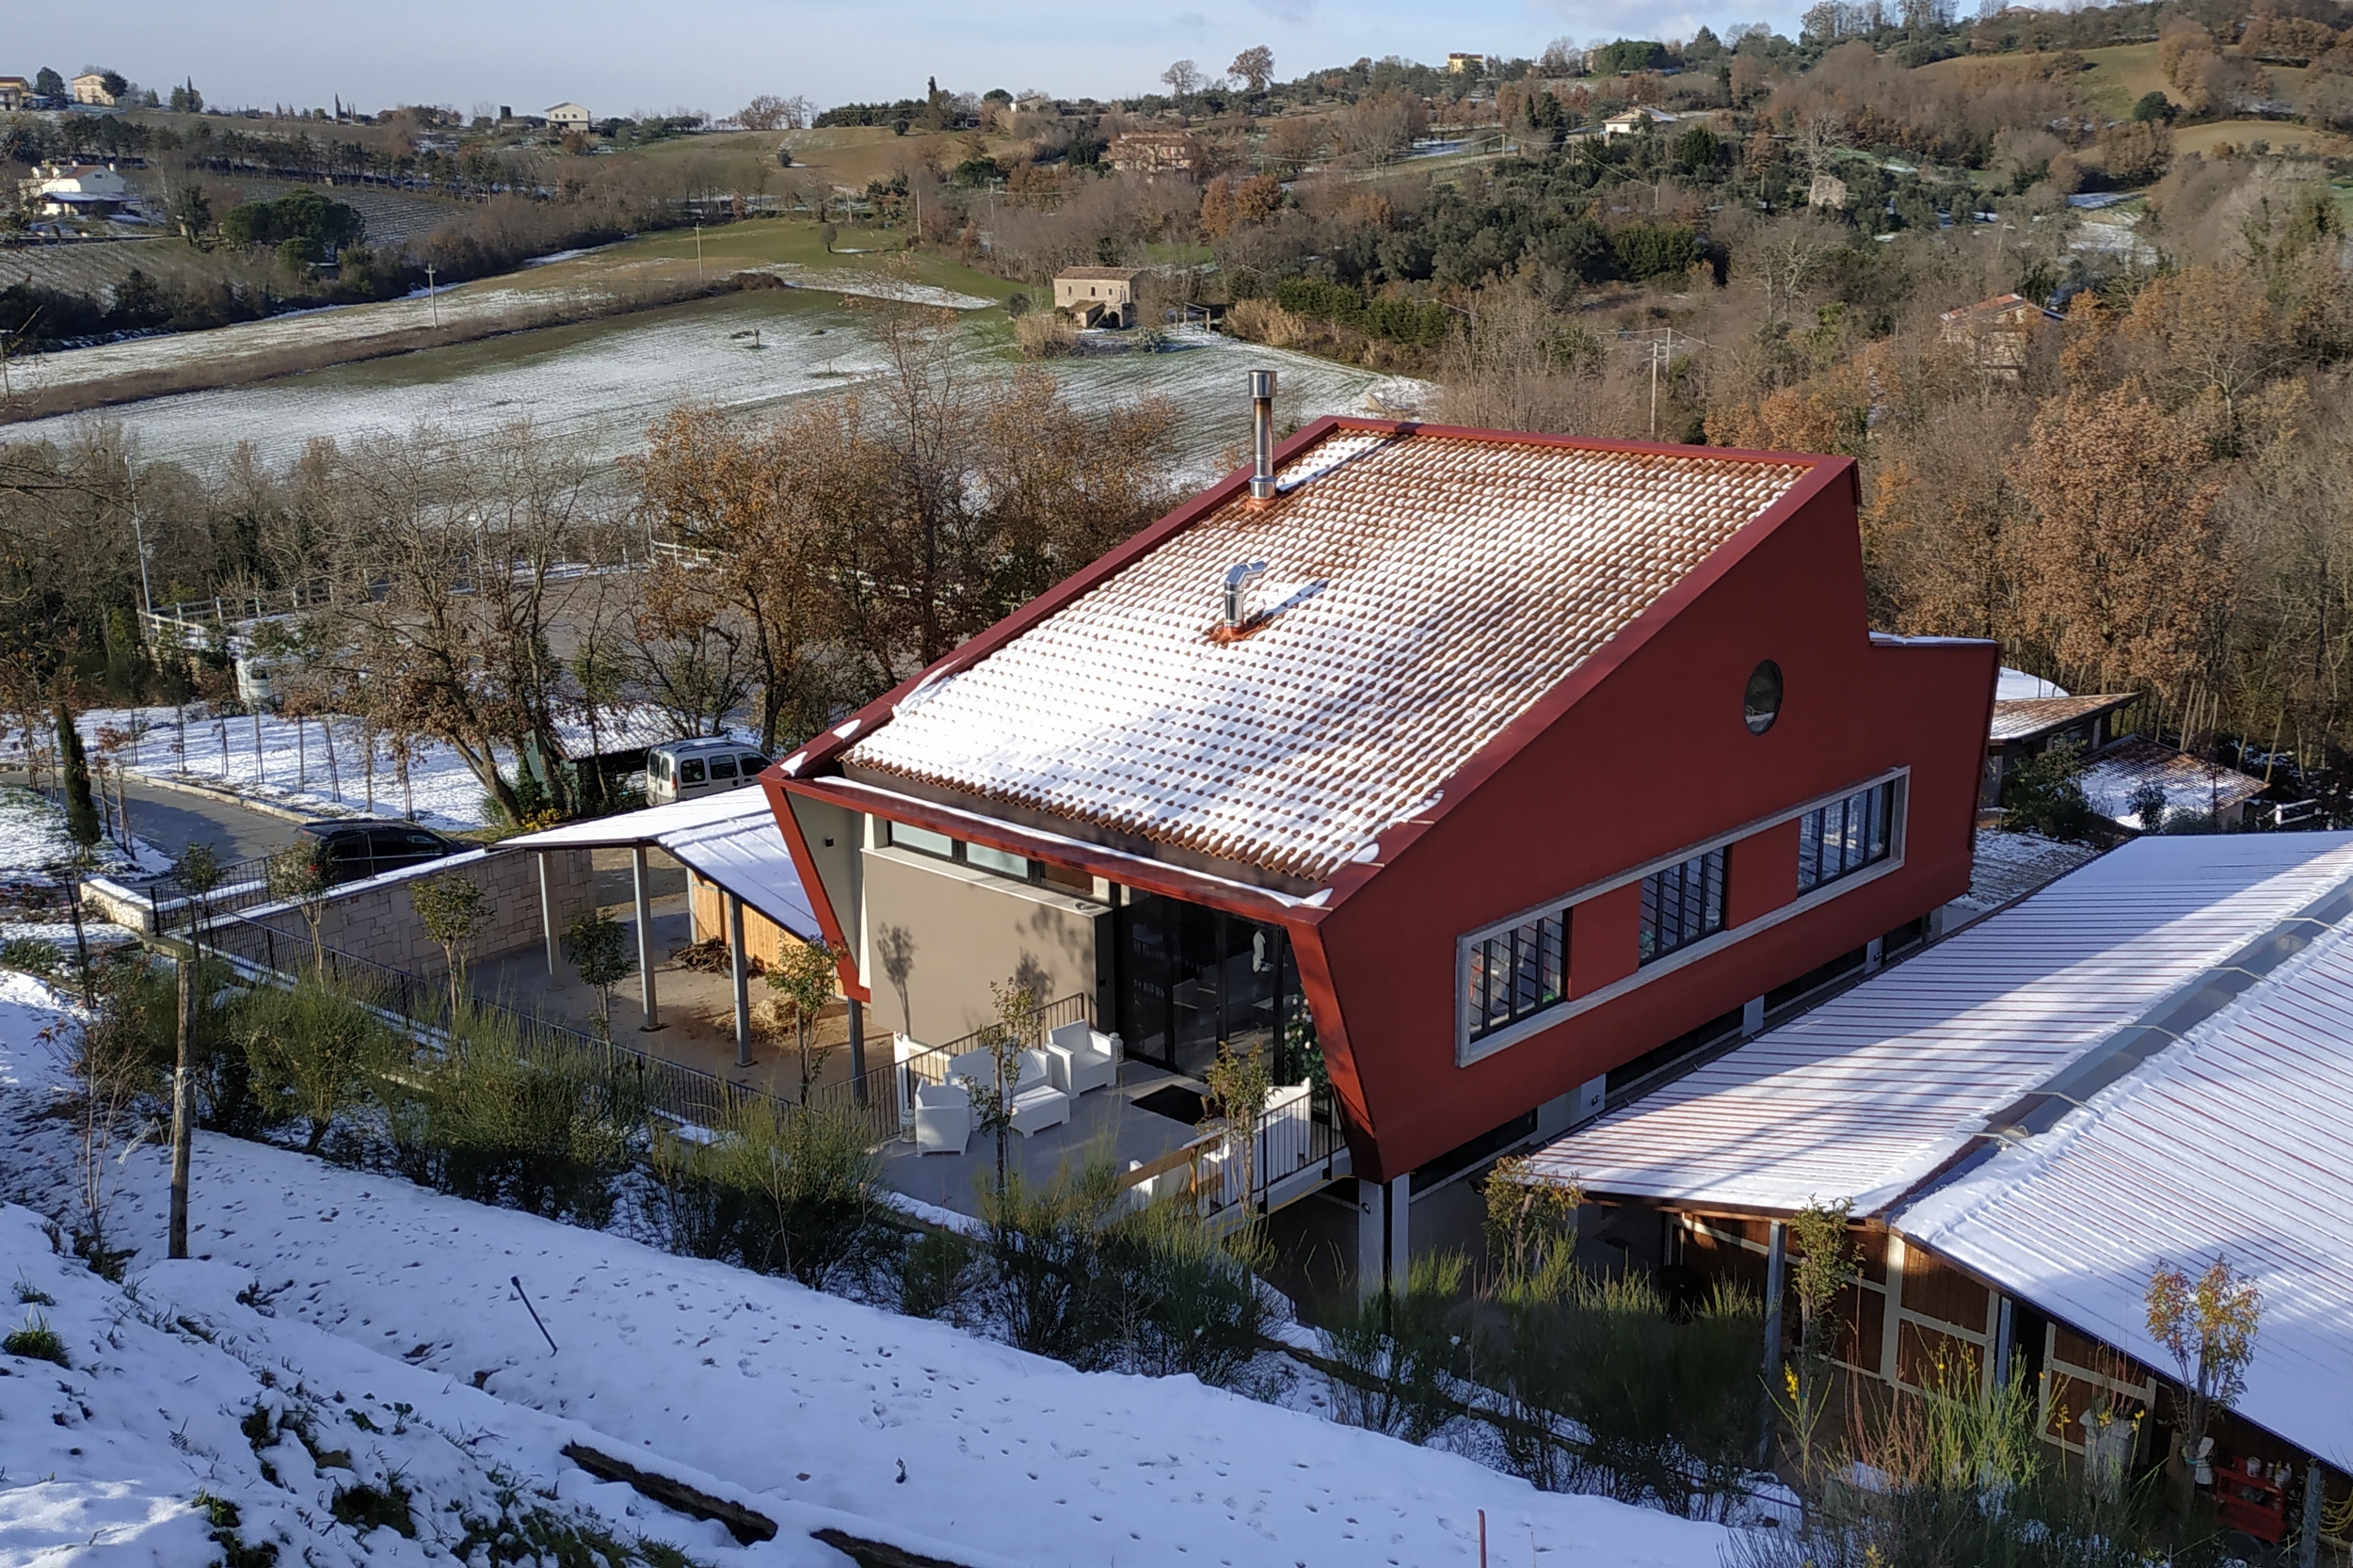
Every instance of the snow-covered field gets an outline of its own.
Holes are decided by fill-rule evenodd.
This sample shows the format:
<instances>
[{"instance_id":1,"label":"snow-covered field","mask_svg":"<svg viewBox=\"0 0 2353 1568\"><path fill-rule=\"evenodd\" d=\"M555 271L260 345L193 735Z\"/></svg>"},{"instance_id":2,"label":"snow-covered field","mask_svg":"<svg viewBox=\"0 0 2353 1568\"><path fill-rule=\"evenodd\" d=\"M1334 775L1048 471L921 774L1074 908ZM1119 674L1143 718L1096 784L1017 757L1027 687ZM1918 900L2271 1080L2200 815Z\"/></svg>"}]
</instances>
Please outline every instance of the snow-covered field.
<instances>
[{"instance_id":1,"label":"snow-covered field","mask_svg":"<svg viewBox=\"0 0 2353 1568\"><path fill-rule=\"evenodd\" d=\"M459 436L530 418L539 434L600 463L641 447L646 425L680 403L708 403L749 414L808 396L837 394L849 379L880 368L880 352L859 319L821 296L794 291L757 291L634 314L334 367L248 386L178 394L109 409L105 417L136 438L141 457L211 470L245 442L268 465L290 463L311 440L409 431L424 424ZM1050 367L1073 398L1083 402L1166 395L1183 411L1179 440L1188 479L1209 478L1220 454L1247 439L1246 370L1277 369L1285 420L1372 410L1372 399L1410 408L1428 392L1424 384L1198 332L1176 351L1060 360ZM62 439L77 415L12 425L8 440ZM1010 375L1011 362L976 348L971 363L976 376ZM146 341L162 346L221 336L205 332ZM295 321L253 325L296 331Z\"/></svg>"},{"instance_id":2,"label":"snow-covered field","mask_svg":"<svg viewBox=\"0 0 2353 1568\"><path fill-rule=\"evenodd\" d=\"M38 1312L61 1338L72 1368L0 1356L0 1560L197 1563L212 1558L198 1493L236 1510L239 1535L312 1564L424 1560L498 1500L683 1546L698 1562L842 1563L808 1533L824 1525L973 1568L1223 1564L1402 1568L1478 1561L1481 1510L1497 1562L1715 1568L1726 1531L1591 1497L1545 1494L1471 1462L1176 1379L1080 1372L949 1328L593 1232L452 1199L270 1147L199 1135L191 1263L161 1262L166 1168L160 1150L143 1146L120 1163L110 1235L138 1250L120 1288L61 1257L24 1208L0 1208L0 1276L18 1280L20 1324ZM66 1124L40 1112L55 1096L53 1054L37 1037L65 1016L34 982L0 976L0 1181L27 1208L60 1211L73 1176ZM576 1441L752 1507L781 1526L774 1543L740 1549L722 1532L593 1480L560 1453ZM413 1540L335 1523L336 1494L398 1480L410 1491Z\"/></svg>"},{"instance_id":3,"label":"snow-covered field","mask_svg":"<svg viewBox=\"0 0 2353 1568\"><path fill-rule=\"evenodd\" d=\"M62 813L53 801L24 787L0 783L0 888L10 886L43 888L56 884L56 869L68 864L75 847L66 832ZM160 853L134 837L137 854L126 854L110 842L102 841L97 849L95 871L115 873L161 870ZM0 761L5 761L7 741L0 738Z\"/></svg>"}]
</instances>

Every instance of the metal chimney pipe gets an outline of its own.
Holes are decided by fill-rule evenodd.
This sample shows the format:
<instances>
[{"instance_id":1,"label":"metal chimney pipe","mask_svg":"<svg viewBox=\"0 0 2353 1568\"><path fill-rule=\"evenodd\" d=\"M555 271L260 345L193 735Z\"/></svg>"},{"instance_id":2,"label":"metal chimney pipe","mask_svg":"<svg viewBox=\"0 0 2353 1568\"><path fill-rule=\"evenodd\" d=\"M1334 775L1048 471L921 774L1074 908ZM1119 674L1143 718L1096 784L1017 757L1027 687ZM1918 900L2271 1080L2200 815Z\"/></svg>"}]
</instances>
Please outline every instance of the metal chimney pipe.
<instances>
[{"instance_id":1,"label":"metal chimney pipe","mask_svg":"<svg viewBox=\"0 0 2353 1568\"><path fill-rule=\"evenodd\" d=\"M1255 458L1254 473L1250 485L1250 496L1254 501L1264 502L1272 500L1277 494L1273 465L1273 401L1276 379L1276 372L1269 370L1250 372Z\"/></svg>"},{"instance_id":2,"label":"metal chimney pipe","mask_svg":"<svg viewBox=\"0 0 2353 1568\"><path fill-rule=\"evenodd\" d=\"M1239 630L1248 620L1246 597L1248 581L1267 571L1267 563L1261 560L1234 565L1229 569L1225 580L1223 609L1223 624L1228 629Z\"/></svg>"}]
</instances>

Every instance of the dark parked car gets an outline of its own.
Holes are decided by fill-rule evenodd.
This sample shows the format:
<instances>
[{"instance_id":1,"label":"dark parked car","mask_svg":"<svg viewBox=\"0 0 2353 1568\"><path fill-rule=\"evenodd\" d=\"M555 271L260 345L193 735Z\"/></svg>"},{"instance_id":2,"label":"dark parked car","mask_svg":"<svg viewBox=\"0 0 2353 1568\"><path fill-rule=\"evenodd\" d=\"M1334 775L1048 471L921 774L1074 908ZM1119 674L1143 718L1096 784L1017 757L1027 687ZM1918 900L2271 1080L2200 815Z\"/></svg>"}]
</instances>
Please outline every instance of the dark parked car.
<instances>
[{"instance_id":1,"label":"dark parked car","mask_svg":"<svg viewBox=\"0 0 2353 1568\"><path fill-rule=\"evenodd\" d=\"M438 859L473 847L409 824L336 821L307 824L298 828L298 841L311 845L314 856L326 869L329 884L342 884Z\"/></svg>"}]
</instances>

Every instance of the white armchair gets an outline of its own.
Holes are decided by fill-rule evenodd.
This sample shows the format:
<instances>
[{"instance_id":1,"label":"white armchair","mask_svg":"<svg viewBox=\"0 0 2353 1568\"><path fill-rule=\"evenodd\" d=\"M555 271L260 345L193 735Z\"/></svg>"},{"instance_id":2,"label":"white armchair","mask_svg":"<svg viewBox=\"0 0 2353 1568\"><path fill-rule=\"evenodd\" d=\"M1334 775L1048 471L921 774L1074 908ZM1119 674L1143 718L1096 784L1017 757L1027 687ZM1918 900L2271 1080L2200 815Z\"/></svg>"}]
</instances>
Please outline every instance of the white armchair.
<instances>
[{"instance_id":1,"label":"white armchair","mask_svg":"<svg viewBox=\"0 0 2353 1568\"><path fill-rule=\"evenodd\" d=\"M936 1152L964 1153L972 1132L972 1112L969 1094L960 1084L920 1084L915 1091L914 1115L915 1138L919 1155Z\"/></svg>"},{"instance_id":2,"label":"white armchair","mask_svg":"<svg viewBox=\"0 0 2353 1568\"><path fill-rule=\"evenodd\" d=\"M1098 1088L1111 1087L1116 1083L1119 1063L1118 1039L1095 1031L1084 1020L1056 1028L1049 1036L1046 1051L1049 1059L1055 1086L1072 1096Z\"/></svg>"}]
</instances>

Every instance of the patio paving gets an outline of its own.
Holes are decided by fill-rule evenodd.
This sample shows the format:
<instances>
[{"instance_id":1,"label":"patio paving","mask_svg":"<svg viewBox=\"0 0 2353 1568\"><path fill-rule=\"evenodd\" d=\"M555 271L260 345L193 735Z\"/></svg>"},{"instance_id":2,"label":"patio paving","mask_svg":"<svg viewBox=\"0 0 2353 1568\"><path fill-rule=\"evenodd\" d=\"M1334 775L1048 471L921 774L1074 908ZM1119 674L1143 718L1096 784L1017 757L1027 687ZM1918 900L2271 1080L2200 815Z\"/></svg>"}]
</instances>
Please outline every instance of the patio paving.
<instances>
[{"instance_id":1,"label":"patio paving","mask_svg":"<svg viewBox=\"0 0 2353 1568\"><path fill-rule=\"evenodd\" d=\"M1044 1183L1064 1165L1074 1170L1099 1153L1123 1172L1132 1160L1147 1163L1193 1140L1199 1132L1192 1124L1138 1107L1133 1101L1172 1085L1199 1089L1199 1083L1148 1064L1123 1063L1118 1084L1082 1094L1073 1104L1070 1121L1030 1136L1008 1134L1008 1165L1029 1184ZM883 1181L910 1197L968 1215L978 1214L981 1192L996 1182L995 1134L975 1130L963 1154L919 1154L912 1140L897 1140L884 1145Z\"/></svg>"}]
</instances>

